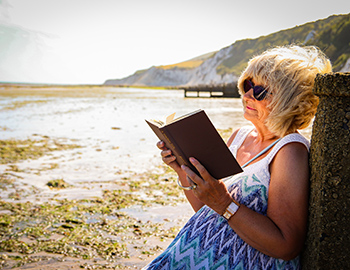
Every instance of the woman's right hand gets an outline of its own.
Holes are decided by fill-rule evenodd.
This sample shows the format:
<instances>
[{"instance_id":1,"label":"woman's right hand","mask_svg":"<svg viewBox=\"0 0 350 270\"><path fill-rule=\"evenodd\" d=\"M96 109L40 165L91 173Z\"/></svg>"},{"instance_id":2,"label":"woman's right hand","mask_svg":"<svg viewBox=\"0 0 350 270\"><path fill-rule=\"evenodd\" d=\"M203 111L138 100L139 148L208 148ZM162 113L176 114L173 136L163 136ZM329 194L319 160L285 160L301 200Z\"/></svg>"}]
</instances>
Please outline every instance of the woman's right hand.
<instances>
[{"instance_id":1,"label":"woman's right hand","mask_svg":"<svg viewBox=\"0 0 350 270\"><path fill-rule=\"evenodd\" d=\"M182 172L182 170L178 163L177 164L176 158L172 153L172 152L170 149L166 148L165 144L162 140L157 143L157 147L161 150L161 156L164 163L169 166L177 172Z\"/></svg>"}]
</instances>

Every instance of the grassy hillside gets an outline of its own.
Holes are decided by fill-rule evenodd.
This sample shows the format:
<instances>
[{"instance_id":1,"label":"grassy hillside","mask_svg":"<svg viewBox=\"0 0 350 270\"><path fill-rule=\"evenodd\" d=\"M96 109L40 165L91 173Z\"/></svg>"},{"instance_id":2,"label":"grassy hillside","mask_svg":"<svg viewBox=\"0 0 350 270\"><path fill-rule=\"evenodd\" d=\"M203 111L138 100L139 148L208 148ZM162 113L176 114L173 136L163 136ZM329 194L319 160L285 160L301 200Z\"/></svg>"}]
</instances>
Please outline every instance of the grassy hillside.
<instances>
[{"instance_id":1,"label":"grassy hillside","mask_svg":"<svg viewBox=\"0 0 350 270\"><path fill-rule=\"evenodd\" d=\"M265 36L260 37L256 39L249 39L237 41L233 44L230 52L231 56L223 61L217 68L218 74L232 73L239 75L246 65L248 60L254 55L258 54L271 47L295 43L296 44L315 45L324 51L331 60L335 71L339 70L350 56L350 14L327 17L327 19L312 22L289 29L284 30ZM313 36L306 42L306 37L313 31Z\"/></svg>"},{"instance_id":2,"label":"grassy hillside","mask_svg":"<svg viewBox=\"0 0 350 270\"><path fill-rule=\"evenodd\" d=\"M331 60L335 71L339 71L350 56L350 14L343 16L333 24L329 24L315 37L315 41L308 42L308 44L315 44L324 51Z\"/></svg>"},{"instance_id":3,"label":"grassy hillside","mask_svg":"<svg viewBox=\"0 0 350 270\"><path fill-rule=\"evenodd\" d=\"M336 15L320 20L277 32L266 36L262 36L256 39L247 39L237 41L231 45L230 57L225 59L217 68L217 73L221 75L232 73L238 76L244 68L251 57L264 51L269 48L276 46L280 46L290 44L296 44L315 45L324 51L331 60L333 65L334 71L340 70L350 56L350 14L344 15ZM180 63L156 67L162 69L190 69L195 68L202 64L205 60L213 56L217 52L212 52Z\"/></svg>"},{"instance_id":4,"label":"grassy hillside","mask_svg":"<svg viewBox=\"0 0 350 270\"><path fill-rule=\"evenodd\" d=\"M187 61L175 64L170 65L166 65L158 66L158 68L167 69L179 68L186 69L190 69L195 68L199 66L203 63L204 60L190 60L188 61Z\"/></svg>"},{"instance_id":5,"label":"grassy hillside","mask_svg":"<svg viewBox=\"0 0 350 270\"><path fill-rule=\"evenodd\" d=\"M157 68L166 69L171 69L175 68L188 69L195 68L199 66L206 60L214 55L215 55L216 52L211 52L194 58L186 61L174 64L168 65L157 66Z\"/></svg>"}]
</instances>

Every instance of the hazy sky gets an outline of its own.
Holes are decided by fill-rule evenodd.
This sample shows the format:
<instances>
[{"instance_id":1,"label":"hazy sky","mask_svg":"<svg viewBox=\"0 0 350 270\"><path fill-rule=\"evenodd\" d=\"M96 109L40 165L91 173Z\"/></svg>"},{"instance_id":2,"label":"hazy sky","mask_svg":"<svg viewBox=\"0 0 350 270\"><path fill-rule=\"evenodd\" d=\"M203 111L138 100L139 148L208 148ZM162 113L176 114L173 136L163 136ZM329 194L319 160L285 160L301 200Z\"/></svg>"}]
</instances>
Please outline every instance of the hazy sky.
<instances>
[{"instance_id":1,"label":"hazy sky","mask_svg":"<svg viewBox=\"0 0 350 270\"><path fill-rule=\"evenodd\" d=\"M0 0L0 62L0 81L38 82L51 83L76 83L99 84L108 79L125 77L132 74L137 70L146 69L154 65L164 65L177 63L228 46L237 40L257 37L327 17L334 14L350 14L350 1L344 0L321 1L317 0L296 0L292 1L272 0L251 0L247 1L223 0L93 0Z\"/></svg>"}]
</instances>

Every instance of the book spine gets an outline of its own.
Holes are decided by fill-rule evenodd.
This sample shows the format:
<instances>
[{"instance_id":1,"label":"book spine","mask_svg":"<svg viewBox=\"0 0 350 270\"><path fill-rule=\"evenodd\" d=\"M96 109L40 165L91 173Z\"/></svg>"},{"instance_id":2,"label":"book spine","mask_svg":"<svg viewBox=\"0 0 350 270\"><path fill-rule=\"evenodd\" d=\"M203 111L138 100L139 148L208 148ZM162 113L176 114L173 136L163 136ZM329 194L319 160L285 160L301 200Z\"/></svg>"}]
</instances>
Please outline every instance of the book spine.
<instances>
[{"instance_id":1,"label":"book spine","mask_svg":"<svg viewBox=\"0 0 350 270\"><path fill-rule=\"evenodd\" d=\"M183 165L185 165L193 169L192 163L191 165L188 160L183 153L180 148L175 145L174 142L175 142L173 138L169 135L169 136L167 135L164 129L159 129L166 140L166 143L168 147L176 157L178 162L180 166ZM169 138L170 136L171 138L171 139Z\"/></svg>"}]
</instances>

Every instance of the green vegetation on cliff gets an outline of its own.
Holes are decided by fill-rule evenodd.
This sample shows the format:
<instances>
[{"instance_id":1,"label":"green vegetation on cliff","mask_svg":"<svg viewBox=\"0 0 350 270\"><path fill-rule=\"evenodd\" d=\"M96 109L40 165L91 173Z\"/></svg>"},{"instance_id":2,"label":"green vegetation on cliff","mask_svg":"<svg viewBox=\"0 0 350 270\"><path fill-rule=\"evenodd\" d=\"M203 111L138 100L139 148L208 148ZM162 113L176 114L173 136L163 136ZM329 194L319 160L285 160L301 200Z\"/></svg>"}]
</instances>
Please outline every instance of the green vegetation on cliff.
<instances>
[{"instance_id":1,"label":"green vegetation on cliff","mask_svg":"<svg viewBox=\"0 0 350 270\"><path fill-rule=\"evenodd\" d=\"M231 45L230 57L225 59L217 68L217 73L223 75L227 73L232 73L239 75L246 65L248 60L254 55L258 54L271 47L292 44L301 44L318 46L331 60L335 71L339 70L343 67L350 55L350 14L345 15L339 15L331 16L326 19L320 20L277 32L269 35L260 37L256 39L248 39L238 41Z\"/></svg>"}]
</instances>

